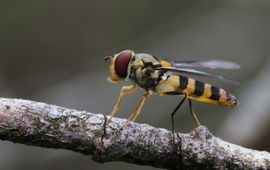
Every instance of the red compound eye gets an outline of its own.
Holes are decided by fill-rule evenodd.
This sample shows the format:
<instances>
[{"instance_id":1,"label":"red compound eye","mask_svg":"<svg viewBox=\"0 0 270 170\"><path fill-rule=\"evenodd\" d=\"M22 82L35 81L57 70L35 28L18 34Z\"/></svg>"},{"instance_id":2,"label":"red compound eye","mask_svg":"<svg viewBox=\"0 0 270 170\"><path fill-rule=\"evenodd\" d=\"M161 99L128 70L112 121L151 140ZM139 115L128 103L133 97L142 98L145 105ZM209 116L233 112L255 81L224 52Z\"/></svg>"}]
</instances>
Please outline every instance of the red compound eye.
<instances>
[{"instance_id":1,"label":"red compound eye","mask_svg":"<svg viewBox=\"0 0 270 170\"><path fill-rule=\"evenodd\" d=\"M115 70L117 75L121 78L125 78L127 76L128 66L129 63L132 58L132 53L134 53L130 50L124 50L122 51L118 54L118 55L115 60Z\"/></svg>"}]
</instances>

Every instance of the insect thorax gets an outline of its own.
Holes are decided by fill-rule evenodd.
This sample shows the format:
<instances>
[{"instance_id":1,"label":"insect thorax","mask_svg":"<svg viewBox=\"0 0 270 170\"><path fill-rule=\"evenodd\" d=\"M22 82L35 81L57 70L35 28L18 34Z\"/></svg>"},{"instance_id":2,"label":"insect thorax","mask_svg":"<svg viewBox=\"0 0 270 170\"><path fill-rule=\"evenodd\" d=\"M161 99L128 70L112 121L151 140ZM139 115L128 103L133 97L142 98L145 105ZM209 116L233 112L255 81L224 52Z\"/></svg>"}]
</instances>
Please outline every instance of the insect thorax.
<instances>
[{"instance_id":1,"label":"insect thorax","mask_svg":"<svg viewBox=\"0 0 270 170\"><path fill-rule=\"evenodd\" d=\"M160 64L159 63L153 56L146 54L137 54L135 57L134 65L131 66L130 75L129 73L129 78L134 81L141 87L147 90L154 90L158 82L158 80L160 76L160 71L151 69L153 68L151 67L154 65ZM143 66L137 63L140 63L140 60L145 60L143 61L150 64L148 66L146 65Z\"/></svg>"}]
</instances>

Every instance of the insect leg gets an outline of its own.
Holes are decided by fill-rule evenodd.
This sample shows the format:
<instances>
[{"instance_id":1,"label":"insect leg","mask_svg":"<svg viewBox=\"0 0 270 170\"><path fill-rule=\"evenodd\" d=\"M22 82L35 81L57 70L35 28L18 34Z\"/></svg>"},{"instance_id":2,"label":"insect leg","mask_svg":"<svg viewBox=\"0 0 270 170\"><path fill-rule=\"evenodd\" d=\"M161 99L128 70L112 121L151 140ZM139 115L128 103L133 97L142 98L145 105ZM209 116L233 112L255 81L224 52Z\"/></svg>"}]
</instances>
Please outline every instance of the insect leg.
<instances>
[{"instance_id":1,"label":"insect leg","mask_svg":"<svg viewBox=\"0 0 270 170\"><path fill-rule=\"evenodd\" d=\"M192 103L191 99L188 99L189 103L189 107L190 111L191 114L193 119L197 125L198 126L200 126L200 123L196 115L193 110Z\"/></svg>"},{"instance_id":2,"label":"insect leg","mask_svg":"<svg viewBox=\"0 0 270 170\"><path fill-rule=\"evenodd\" d=\"M142 97L138 105L133 113L129 116L128 120L134 121L139 115L143 106L144 106L145 100L150 96L150 92L149 91L145 91L145 92Z\"/></svg>"},{"instance_id":3,"label":"insect leg","mask_svg":"<svg viewBox=\"0 0 270 170\"><path fill-rule=\"evenodd\" d=\"M111 116L114 117L118 111L122 102L123 98L123 96L128 95L126 94L134 93L136 89L136 85L134 84L133 84L129 86L123 86L120 92L117 102L114 107L113 111L111 112Z\"/></svg>"},{"instance_id":4,"label":"insect leg","mask_svg":"<svg viewBox=\"0 0 270 170\"><path fill-rule=\"evenodd\" d=\"M173 142L174 140L174 116L177 111L183 103L187 97L185 93L184 97L177 106L171 114L171 128L173 136Z\"/></svg>"},{"instance_id":5,"label":"insect leg","mask_svg":"<svg viewBox=\"0 0 270 170\"><path fill-rule=\"evenodd\" d=\"M134 121L139 115L141 110L144 105L146 99L150 96L150 92L149 91L145 91L145 92L142 97L138 105L135 110L128 118L122 127L118 129L116 133L114 134L116 134L121 131L121 130L127 126L128 121L131 121L129 120Z\"/></svg>"}]
</instances>

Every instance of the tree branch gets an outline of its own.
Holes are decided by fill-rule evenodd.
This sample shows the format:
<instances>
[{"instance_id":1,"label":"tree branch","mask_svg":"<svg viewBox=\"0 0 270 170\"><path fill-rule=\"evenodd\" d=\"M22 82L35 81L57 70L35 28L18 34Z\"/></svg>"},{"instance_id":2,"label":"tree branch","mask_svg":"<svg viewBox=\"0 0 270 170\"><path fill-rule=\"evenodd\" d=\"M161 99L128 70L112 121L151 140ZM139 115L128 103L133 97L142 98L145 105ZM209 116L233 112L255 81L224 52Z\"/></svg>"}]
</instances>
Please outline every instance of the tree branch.
<instances>
[{"instance_id":1,"label":"tree branch","mask_svg":"<svg viewBox=\"0 0 270 170\"><path fill-rule=\"evenodd\" d=\"M248 149L224 141L213 136L206 127L201 126L188 134L177 133L174 143L170 131L152 127L146 124L140 124L132 122L128 122L127 127L118 133L115 132L125 123L126 119L113 118L109 123L107 116L69 109L37 102L18 99L12 99L0 98L0 139L29 145L33 145L51 148L66 149L82 153L87 155L91 155L94 160L99 162L120 161L124 161L141 165L149 165L154 167L158 167L172 169L200 169L204 168L215 169L270 169L270 154L267 152Z\"/></svg>"}]
</instances>

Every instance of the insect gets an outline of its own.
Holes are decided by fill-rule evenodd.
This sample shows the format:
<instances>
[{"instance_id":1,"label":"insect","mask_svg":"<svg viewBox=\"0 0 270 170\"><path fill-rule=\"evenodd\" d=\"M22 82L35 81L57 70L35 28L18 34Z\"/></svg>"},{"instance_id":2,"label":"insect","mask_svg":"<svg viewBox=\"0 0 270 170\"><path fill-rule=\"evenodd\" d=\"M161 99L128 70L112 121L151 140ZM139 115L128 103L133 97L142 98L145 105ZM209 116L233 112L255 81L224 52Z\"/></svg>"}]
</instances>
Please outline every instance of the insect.
<instances>
[{"instance_id":1,"label":"insect","mask_svg":"<svg viewBox=\"0 0 270 170\"><path fill-rule=\"evenodd\" d=\"M154 93L160 96L171 95L178 95L183 97L171 114L171 127L173 135L174 133L174 116L177 111L187 98L189 105L189 110L193 119L198 127L200 124L199 120L193 110L192 101L204 102L211 104L230 106L237 106L239 103L235 96L223 89L212 85L186 76L189 75L201 76L226 81L232 83L236 83L221 76L211 74L193 69L194 68L206 68L215 69L219 68L224 69L237 69L241 67L237 64L232 62L220 60L196 61L169 61L160 59L152 55L144 53L136 53L131 50L124 50L112 56L105 57L105 61L110 61L109 70L110 76L106 79L112 83L117 83L121 80L130 80L132 85L122 87L117 101L110 115L114 117L118 111L122 102L124 96L135 92L138 85L145 90L137 106L133 112L128 118L128 120L134 121L139 115L147 98Z\"/></svg>"}]
</instances>

